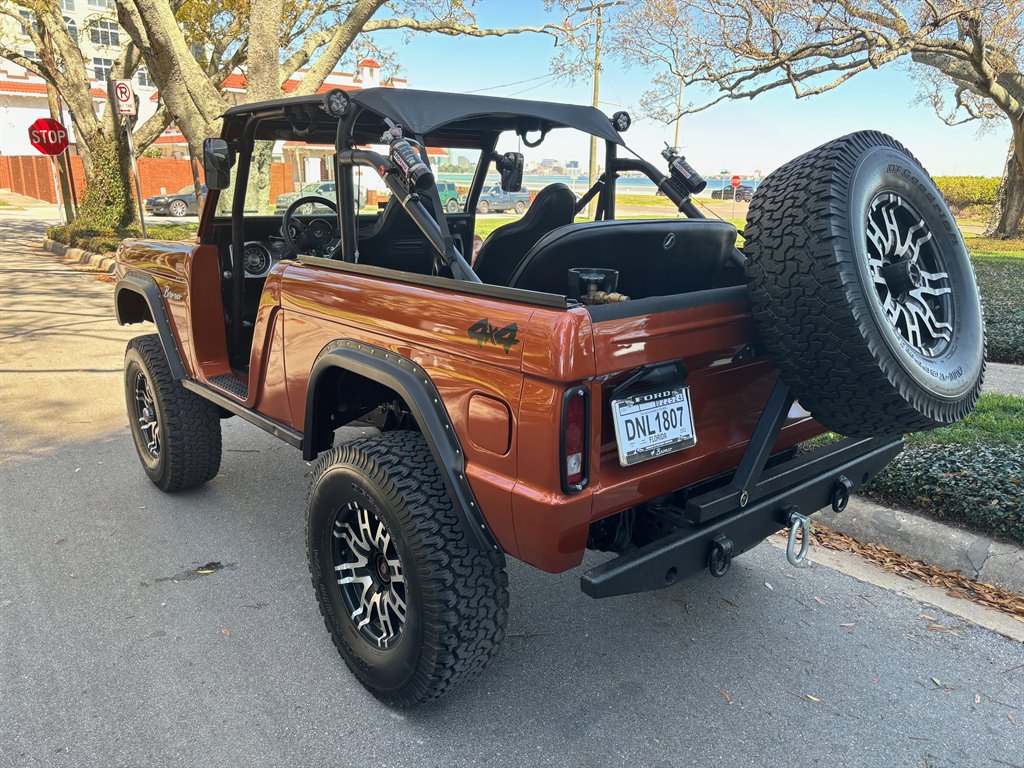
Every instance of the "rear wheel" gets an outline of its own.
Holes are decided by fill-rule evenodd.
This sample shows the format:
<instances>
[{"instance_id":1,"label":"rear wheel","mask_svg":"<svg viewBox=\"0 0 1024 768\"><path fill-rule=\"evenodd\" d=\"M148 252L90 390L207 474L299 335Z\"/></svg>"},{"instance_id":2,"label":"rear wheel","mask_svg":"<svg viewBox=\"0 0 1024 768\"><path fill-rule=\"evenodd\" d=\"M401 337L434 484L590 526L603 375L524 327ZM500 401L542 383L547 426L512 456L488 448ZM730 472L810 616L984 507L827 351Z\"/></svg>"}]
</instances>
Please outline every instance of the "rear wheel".
<instances>
[{"instance_id":1,"label":"rear wheel","mask_svg":"<svg viewBox=\"0 0 1024 768\"><path fill-rule=\"evenodd\" d=\"M526 208L526 204L522 201L516 201L514 208L516 214L521 215L525 212Z\"/></svg>"},{"instance_id":2,"label":"rear wheel","mask_svg":"<svg viewBox=\"0 0 1024 768\"><path fill-rule=\"evenodd\" d=\"M371 693L390 706L409 707L440 697L455 685L477 676L496 655L504 634L508 602L504 554L475 548L463 531L426 441L416 432L394 431L352 441L323 455L316 465L308 502L307 525L310 570L316 597L333 641L348 667Z\"/></svg>"},{"instance_id":3,"label":"rear wheel","mask_svg":"<svg viewBox=\"0 0 1024 768\"><path fill-rule=\"evenodd\" d=\"M146 473L154 484L164 491L175 491L199 485L215 477L219 470L221 458L221 435L220 414L216 406L186 389L172 377L159 336L153 334L132 339L127 346L125 360L125 391L129 423L138 454Z\"/></svg>"},{"instance_id":4,"label":"rear wheel","mask_svg":"<svg viewBox=\"0 0 1024 768\"><path fill-rule=\"evenodd\" d=\"M477 206L477 212L481 214L487 214L489 211L489 205L487 201L480 201Z\"/></svg>"},{"instance_id":5,"label":"rear wheel","mask_svg":"<svg viewBox=\"0 0 1024 768\"><path fill-rule=\"evenodd\" d=\"M980 302L971 264L956 223L926 171L902 145L884 134L866 130L829 142L779 168L760 184L749 209L744 248L753 307L766 345L801 404L826 427L849 436L887 435L930 429L960 420L975 407L984 374L984 332Z\"/></svg>"}]
</instances>

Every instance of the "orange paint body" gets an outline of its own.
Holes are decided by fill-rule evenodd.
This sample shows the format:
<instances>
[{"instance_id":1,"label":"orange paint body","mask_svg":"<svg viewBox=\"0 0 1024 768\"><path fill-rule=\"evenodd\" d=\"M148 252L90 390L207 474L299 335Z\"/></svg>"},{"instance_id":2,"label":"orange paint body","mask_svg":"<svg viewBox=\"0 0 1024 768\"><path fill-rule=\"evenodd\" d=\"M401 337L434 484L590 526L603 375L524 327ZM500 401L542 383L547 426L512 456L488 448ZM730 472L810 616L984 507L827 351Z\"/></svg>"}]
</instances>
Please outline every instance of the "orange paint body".
<instances>
[{"instance_id":1,"label":"orange paint body","mask_svg":"<svg viewBox=\"0 0 1024 768\"><path fill-rule=\"evenodd\" d=\"M310 372L319 353L333 340L349 339L372 344L414 361L426 371L440 395L463 450L467 478L488 525L504 551L541 569L557 573L580 564L591 522L735 468L778 374L767 357L733 363L734 356L756 338L747 303L732 301L596 322L585 307L562 309L462 292L454 279L447 287L426 285L400 273L385 277L351 264L326 265L321 259L285 260L275 265L263 284L254 324L247 397L243 400L212 379L230 374L216 246L127 241L119 252L118 276L140 271L155 279L189 377L281 425L303 432ZM625 468L619 464L609 402L610 392L641 365L684 358L697 438L694 447ZM590 389L589 484L571 496L561 490L560 428L563 396L571 385ZM781 450L825 431L809 417L788 420L774 449ZM497 329L516 323L517 341L508 348L472 337L467 331L483 319Z\"/></svg>"}]
</instances>

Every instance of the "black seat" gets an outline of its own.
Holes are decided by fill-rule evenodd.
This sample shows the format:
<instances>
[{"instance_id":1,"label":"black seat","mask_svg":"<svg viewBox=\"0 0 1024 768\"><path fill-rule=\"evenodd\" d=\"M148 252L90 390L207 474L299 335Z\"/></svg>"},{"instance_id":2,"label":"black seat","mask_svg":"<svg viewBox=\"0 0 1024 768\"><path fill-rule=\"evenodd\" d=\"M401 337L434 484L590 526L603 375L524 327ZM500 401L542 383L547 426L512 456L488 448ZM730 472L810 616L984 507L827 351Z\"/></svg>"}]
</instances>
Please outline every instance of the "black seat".
<instances>
[{"instance_id":1,"label":"black seat","mask_svg":"<svg viewBox=\"0 0 1024 768\"><path fill-rule=\"evenodd\" d=\"M371 227L366 227L358 233L359 263L427 275L433 273L434 251L421 231L399 202L392 197Z\"/></svg>"},{"instance_id":2,"label":"black seat","mask_svg":"<svg viewBox=\"0 0 1024 768\"><path fill-rule=\"evenodd\" d=\"M508 283L510 287L560 294L568 293L568 269L580 267L608 268L619 270L618 291L635 299L692 292L721 286L720 273L729 265L737 234L735 227L727 222L703 219L679 219L675 220L622 220L582 223L557 229L539 240L520 262Z\"/></svg>"},{"instance_id":3,"label":"black seat","mask_svg":"<svg viewBox=\"0 0 1024 768\"><path fill-rule=\"evenodd\" d=\"M523 257L544 235L556 228L572 223L575 215L576 197L569 187L559 182L543 188L535 197L528 210L519 220L496 229L482 245L473 268L483 283L505 285Z\"/></svg>"}]
</instances>

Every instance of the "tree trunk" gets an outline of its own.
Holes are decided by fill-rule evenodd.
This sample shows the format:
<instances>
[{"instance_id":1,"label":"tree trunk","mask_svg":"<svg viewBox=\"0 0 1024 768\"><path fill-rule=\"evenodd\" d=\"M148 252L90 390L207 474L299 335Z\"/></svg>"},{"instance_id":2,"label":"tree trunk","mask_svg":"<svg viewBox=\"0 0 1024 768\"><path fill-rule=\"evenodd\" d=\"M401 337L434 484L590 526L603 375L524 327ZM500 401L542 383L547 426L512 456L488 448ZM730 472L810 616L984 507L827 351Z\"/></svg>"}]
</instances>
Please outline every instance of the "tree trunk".
<instances>
[{"instance_id":1,"label":"tree trunk","mask_svg":"<svg viewBox=\"0 0 1024 768\"><path fill-rule=\"evenodd\" d=\"M1014 122L1012 126L1012 138L992 220L995 225L990 228L989 236L1000 238L1021 237L1024 233L1024 124Z\"/></svg>"},{"instance_id":2,"label":"tree trunk","mask_svg":"<svg viewBox=\"0 0 1024 768\"><path fill-rule=\"evenodd\" d=\"M135 210L132 197L131 168L127 144L120 129L114 129L114 136L104 130L87 142L90 148L91 172L88 177L88 184L76 218L72 226L77 231L115 232L128 226L135 221Z\"/></svg>"}]
</instances>

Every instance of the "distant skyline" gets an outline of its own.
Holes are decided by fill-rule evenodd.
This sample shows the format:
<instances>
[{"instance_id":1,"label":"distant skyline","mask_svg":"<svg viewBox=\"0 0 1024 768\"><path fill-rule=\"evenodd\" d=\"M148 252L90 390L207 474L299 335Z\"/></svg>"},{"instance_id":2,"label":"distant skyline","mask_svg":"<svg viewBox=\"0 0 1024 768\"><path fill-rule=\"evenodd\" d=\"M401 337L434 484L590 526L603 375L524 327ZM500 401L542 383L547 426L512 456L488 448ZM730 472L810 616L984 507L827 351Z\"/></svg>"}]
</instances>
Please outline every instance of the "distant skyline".
<instances>
[{"instance_id":1,"label":"distant skyline","mask_svg":"<svg viewBox=\"0 0 1024 768\"><path fill-rule=\"evenodd\" d=\"M833 91L808 99L796 100L788 90L772 91L747 102L726 101L704 112L683 117L679 136L683 152L698 170L709 177L725 170L747 176L759 169L765 173L821 143L859 129L876 129L890 134L906 145L933 175L1001 176L1010 138L1009 121L980 136L976 122L954 127L946 126L928 105L913 103L918 92L905 64L898 63L859 75ZM402 33L383 32L373 35L378 44L396 49L401 72L412 88L505 96L589 105L592 85L589 79L572 84L550 77L551 37L533 34L492 38L473 38L420 34L403 44ZM640 116L639 97L649 86L650 74L637 66L628 70L607 51L601 81L601 109L609 114L625 108L635 120L624 137L629 147L660 166L659 150L674 138L674 127ZM516 26L552 20L539 0L481 0L474 8L480 27ZM522 148L527 159L578 159L585 168L589 153L588 142L578 132L552 132L537 149ZM509 141L499 149L516 149L516 141Z\"/></svg>"}]
</instances>

